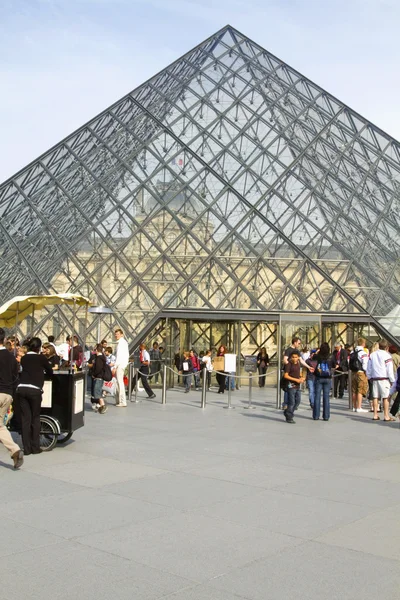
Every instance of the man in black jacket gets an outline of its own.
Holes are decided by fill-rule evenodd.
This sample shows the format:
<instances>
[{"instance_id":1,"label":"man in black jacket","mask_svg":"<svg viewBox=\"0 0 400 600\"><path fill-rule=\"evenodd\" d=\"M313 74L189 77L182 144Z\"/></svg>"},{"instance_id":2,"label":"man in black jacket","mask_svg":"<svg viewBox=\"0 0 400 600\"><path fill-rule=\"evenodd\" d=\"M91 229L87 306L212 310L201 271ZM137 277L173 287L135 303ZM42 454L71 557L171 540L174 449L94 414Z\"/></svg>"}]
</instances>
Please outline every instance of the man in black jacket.
<instances>
[{"instance_id":1,"label":"man in black jacket","mask_svg":"<svg viewBox=\"0 0 400 600\"><path fill-rule=\"evenodd\" d=\"M339 341L335 343L333 355L335 373L334 371L334 397L337 398L338 396L338 390L339 392L339 398L343 398L344 393L345 385L348 375L347 376L348 366L348 354Z\"/></svg>"},{"instance_id":2,"label":"man in black jacket","mask_svg":"<svg viewBox=\"0 0 400 600\"><path fill-rule=\"evenodd\" d=\"M5 335L4 329L0 328L0 441L8 450L14 462L14 468L17 469L23 465L23 453L19 446L14 442L10 433L4 424L4 419L12 402L12 395L17 381L19 366L13 354L7 351L4 345Z\"/></svg>"}]
</instances>

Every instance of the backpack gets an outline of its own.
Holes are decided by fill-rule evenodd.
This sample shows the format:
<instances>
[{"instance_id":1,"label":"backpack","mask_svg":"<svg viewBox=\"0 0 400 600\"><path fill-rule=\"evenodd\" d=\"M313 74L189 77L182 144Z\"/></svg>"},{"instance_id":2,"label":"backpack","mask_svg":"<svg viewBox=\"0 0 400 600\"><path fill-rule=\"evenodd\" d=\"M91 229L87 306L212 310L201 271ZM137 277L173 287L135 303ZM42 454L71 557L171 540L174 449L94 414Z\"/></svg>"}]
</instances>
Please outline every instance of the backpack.
<instances>
[{"instance_id":1,"label":"backpack","mask_svg":"<svg viewBox=\"0 0 400 600\"><path fill-rule=\"evenodd\" d=\"M318 377L322 378L326 378L331 377L331 369L327 359L325 359L318 363L317 371Z\"/></svg>"},{"instance_id":2,"label":"backpack","mask_svg":"<svg viewBox=\"0 0 400 600\"><path fill-rule=\"evenodd\" d=\"M396 390L400 395L400 365L397 370L397 377Z\"/></svg>"},{"instance_id":3,"label":"backpack","mask_svg":"<svg viewBox=\"0 0 400 600\"><path fill-rule=\"evenodd\" d=\"M352 351L350 355L349 362L349 367L350 371L354 372L361 371L363 370L363 366L358 353L357 351Z\"/></svg>"},{"instance_id":4,"label":"backpack","mask_svg":"<svg viewBox=\"0 0 400 600\"><path fill-rule=\"evenodd\" d=\"M283 374L280 380L280 388L281 390L286 392L288 388L288 384L289 382L284 376L284 374Z\"/></svg>"},{"instance_id":5,"label":"backpack","mask_svg":"<svg viewBox=\"0 0 400 600\"><path fill-rule=\"evenodd\" d=\"M112 381L113 378L111 368L107 363L105 363L103 371L103 374L102 379L106 382L108 382Z\"/></svg>"}]
</instances>

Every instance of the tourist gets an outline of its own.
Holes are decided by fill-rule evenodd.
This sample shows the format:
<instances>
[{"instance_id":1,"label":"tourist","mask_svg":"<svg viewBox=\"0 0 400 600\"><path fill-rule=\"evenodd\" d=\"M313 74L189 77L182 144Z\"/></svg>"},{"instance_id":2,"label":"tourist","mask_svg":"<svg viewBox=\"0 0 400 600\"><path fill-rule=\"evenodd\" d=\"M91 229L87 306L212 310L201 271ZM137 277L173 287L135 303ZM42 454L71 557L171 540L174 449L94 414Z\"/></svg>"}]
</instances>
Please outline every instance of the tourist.
<instances>
[{"instance_id":1,"label":"tourist","mask_svg":"<svg viewBox=\"0 0 400 600\"><path fill-rule=\"evenodd\" d=\"M345 387L345 383L347 378L348 362L348 356L346 350L342 346L341 341L336 341L335 343L333 355L334 363L334 398L342 399L344 394Z\"/></svg>"},{"instance_id":2,"label":"tourist","mask_svg":"<svg viewBox=\"0 0 400 600\"><path fill-rule=\"evenodd\" d=\"M92 380L92 398L91 396L92 407L100 414L105 414L107 411L107 406L104 400L102 392L103 392L103 388L106 365L106 359L103 352L103 347L101 343L96 345L96 353L93 361L91 370Z\"/></svg>"},{"instance_id":3,"label":"tourist","mask_svg":"<svg viewBox=\"0 0 400 600\"><path fill-rule=\"evenodd\" d=\"M47 343L51 344L54 348L57 355L57 349L55 343L55 337L52 335L47 336L48 343L47 341Z\"/></svg>"},{"instance_id":4,"label":"tourist","mask_svg":"<svg viewBox=\"0 0 400 600\"><path fill-rule=\"evenodd\" d=\"M224 370L220 370L220 371L216 373L216 377L219 388L218 390L218 394L224 393L225 389L225 380L226 374L222 371ZM226 347L222 345L218 349L217 353L217 357L224 357L226 353Z\"/></svg>"},{"instance_id":5,"label":"tourist","mask_svg":"<svg viewBox=\"0 0 400 600\"><path fill-rule=\"evenodd\" d=\"M374 415L373 420L379 420L378 411L378 404L380 399L383 406L384 418L385 422L396 420L389 414L389 398L392 384L396 381L393 370L393 360L391 355L388 351L389 344L384 338L379 341L379 349L372 353L369 358L367 365L366 375L372 382L373 386L372 390Z\"/></svg>"},{"instance_id":6,"label":"tourist","mask_svg":"<svg viewBox=\"0 0 400 600\"><path fill-rule=\"evenodd\" d=\"M362 408L362 398L368 394L368 381L366 373L368 362L368 352L363 348L366 344L365 338L358 338L356 347L350 355L349 360L349 369L352 373L351 383L352 387L352 392L353 412L362 413L368 412L368 410Z\"/></svg>"},{"instance_id":7,"label":"tourist","mask_svg":"<svg viewBox=\"0 0 400 600\"><path fill-rule=\"evenodd\" d=\"M291 345L285 350L283 360L283 365L288 364L290 358L293 352L295 352L299 355L299 359L300 365L309 370L312 368L302 359L300 354L301 340L298 336L293 336Z\"/></svg>"},{"instance_id":8,"label":"tourist","mask_svg":"<svg viewBox=\"0 0 400 600\"><path fill-rule=\"evenodd\" d=\"M17 469L21 467L23 463L23 453L19 446L14 441L4 422L13 400L13 395L17 381L19 369L18 363L12 353L8 352L5 346L5 332L3 328L0 328L0 441L9 452L14 464L14 468Z\"/></svg>"},{"instance_id":9,"label":"tourist","mask_svg":"<svg viewBox=\"0 0 400 600\"><path fill-rule=\"evenodd\" d=\"M58 355L61 359L62 363L68 363L70 350L70 341L71 337L67 336L65 342L57 346L56 349Z\"/></svg>"},{"instance_id":10,"label":"tourist","mask_svg":"<svg viewBox=\"0 0 400 600\"><path fill-rule=\"evenodd\" d=\"M105 351L108 346L107 340L106 339L102 339L100 343L102 347L103 352Z\"/></svg>"},{"instance_id":11,"label":"tourist","mask_svg":"<svg viewBox=\"0 0 400 600\"><path fill-rule=\"evenodd\" d=\"M300 352L300 348L302 344L301 340L298 336L294 336L291 341L291 345L285 350L283 358L283 371L285 366L289 363L290 358L293 352L298 352L300 365L307 369L308 371L312 372L312 368L301 358ZM286 388L284 394L283 410L285 410L287 403L287 399L288 393Z\"/></svg>"},{"instance_id":12,"label":"tourist","mask_svg":"<svg viewBox=\"0 0 400 600\"><path fill-rule=\"evenodd\" d=\"M318 353L315 356L317 363L315 370L315 395L313 411L313 419L318 421L320 417L321 395L322 393L323 405L323 420L328 421L330 417L330 393L332 382L332 375L331 371L335 366L335 360L331 355L328 343L322 343Z\"/></svg>"},{"instance_id":13,"label":"tourist","mask_svg":"<svg viewBox=\"0 0 400 600\"><path fill-rule=\"evenodd\" d=\"M181 364L180 366L180 370L183 376L184 389L185 393L189 393L191 386L192 377L193 369L193 364L190 352L188 351L184 351Z\"/></svg>"},{"instance_id":14,"label":"tourist","mask_svg":"<svg viewBox=\"0 0 400 600\"><path fill-rule=\"evenodd\" d=\"M178 352L174 354L174 365L178 373L177 382L179 386L180 383L180 376L179 372L182 358L180 353Z\"/></svg>"},{"instance_id":15,"label":"tourist","mask_svg":"<svg viewBox=\"0 0 400 600\"><path fill-rule=\"evenodd\" d=\"M368 399L370 406L369 412L374 412L373 401L373 381L370 379L368 379ZM379 344L378 342L374 342L371 347L370 351L369 356L371 356L371 354L379 349ZM381 407L379 407L378 412L381 412Z\"/></svg>"},{"instance_id":16,"label":"tourist","mask_svg":"<svg viewBox=\"0 0 400 600\"><path fill-rule=\"evenodd\" d=\"M60 363L60 357L57 355L55 346L52 343L48 342L43 344L42 351L52 367L53 371L59 369Z\"/></svg>"},{"instance_id":17,"label":"tourist","mask_svg":"<svg viewBox=\"0 0 400 600\"><path fill-rule=\"evenodd\" d=\"M211 386L211 380L213 368L212 361L212 353L211 349L208 349L202 358L202 364L205 365L206 369L207 383L207 389L210 390Z\"/></svg>"},{"instance_id":18,"label":"tourist","mask_svg":"<svg viewBox=\"0 0 400 600\"><path fill-rule=\"evenodd\" d=\"M310 355L306 362L313 370L307 370L306 379L306 383L309 393L309 400L310 406L313 410L315 399L315 370L317 366L317 350L315 349L310 350Z\"/></svg>"},{"instance_id":19,"label":"tourist","mask_svg":"<svg viewBox=\"0 0 400 600\"><path fill-rule=\"evenodd\" d=\"M113 372L113 376L116 376L117 388L117 398L116 407L126 407L127 405L124 378L125 370L129 361L129 347L122 330L119 328L114 331L117 342L115 361Z\"/></svg>"},{"instance_id":20,"label":"tourist","mask_svg":"<svg viewBox=\"0 0 400 600\"><path fill-rule=\"evenodd\" d=\"M287 423L295 424L295 422L293 418L294 412L300 404L301 396L300 385L306 380L301 375L300 355L299 350L294 349L290 356L289 361L284 368L284 378L288 380L287 387L287 403L284 410L284 414Z\"/></svg>"},{"instance_id":21,"label":"tourist","mask_svg":"<svg viewBox=\"0 0 400 600\"><path fill-rule=\"evenodd\" d=\"M400 408L400 364L395 374L395 382L392 384L388 400L389 405L394 393L395 395L392 406L390 410L390 414L394 417L398 415Z\"/></svg>"},{"instance_id":22,"label":"tourist","mask_svg":"<svg viewBox=\"0 0 400 600\"><path fill-rule=\"evenodd\" d=\"M41 345L41 341L39 337L34 337L30 340L27 354L21 358L21 369L17 391L17 397L19 404L21 423L22 438L25 455L38 454L42 451L40 447L40 413L44 381L44 371L48 376L52 376L52 368L46 357L40 353Z\"/></svg>"},{"instance_id":23,"label":"tourist","mask_svg":"<svg viewBox=\"0 0 400 600\"><path fill-rule=\"evenodd\" d=\"M113 368L115 365L116 358L114 354L113 355L113 350L111 346L107 346L105 349L102 345L104 355L106 360L106 364Z\"/></svg>"},{"instance_id":24,"label":"tourist","mask_svg":"<svg viewBox=\"0 0 400 600\"><path fill-rule=\"evenodd\" d=\"M265 347L262 347L259 352L257 356L257 363L259 375L259 387L261 388L265 387L266 381L266 377L267 369L269 365L269 357Z\"/></svg>"},{"instance_id":25,"label":"tourist","mask_svg":"<svg viewBox=\"0 0 400 600\"><path fill-rule=\"evenodd\" d=\"M143 387L149 398L154 398L157 396L153 392L148 382L151 362L150 359L150 355L146 348L146 346L143 342L138 349L140 350L139 355L140 367L137 373L132 380L131 391L135 388L136 384L136 380L141 380Z\"/></svg>"},{"instance_id":26,"label":"tourist","mask_svg":"<svg viewBox=\"0 0 400 600\"><path fill-rule=\"evenodd\" d=\"M196 354L195 350L191 348L190 353L190 357L192 364L193 373L196 391L200 390L200 362L199 358Z\"/></svg>"},{"instance_id":27,"label":"tourist","mask_svg":"<svg viewBox=\"0 0 400 600\"><path fill-rule=\"evenodd\" d=\"M397 370L400 365L400 356L399 351L397 347L393 345L390 345L388 350L392 357L393 363L393 367L394 373L397 373Z\"/></svg>"},{"instance_id":28,"label":"tourist","mask_svg":"<svg viewBox=\"0 0 400 600\"><path fill-rule=\"evenodd\" d=\"M306 362L310 356L310 351L308 347L309 346L304 346L300 353L300 356L303 361Z\"/></svg>"},{"instance_id":29,"label":"tourist","mask_svg":"<svg viewBox=\"0 0 400 600\"><path fill-rule=\"evenodd\" d=\"M75 368L79 369L82 367L83 359L83 349L78 338L75 334L72 338L72 351L71 353L71 349L69 354L70 356L70 362L72 359L72 363L77 367Z\"/></svg>"},{"instance_id":30,"label":"tourist","mask_svg":"<svg viewBox=\"0 0 400 600\"><path fill-rule=\"evenodd\" d=\"M152 348L149 353L150 357L150 370L151 376L150 374L149 381L150 381L154 374L154 383L158 383L159 376L161 368L161 354L158 343L154 341Z\"/></svg>"}]
</instances>

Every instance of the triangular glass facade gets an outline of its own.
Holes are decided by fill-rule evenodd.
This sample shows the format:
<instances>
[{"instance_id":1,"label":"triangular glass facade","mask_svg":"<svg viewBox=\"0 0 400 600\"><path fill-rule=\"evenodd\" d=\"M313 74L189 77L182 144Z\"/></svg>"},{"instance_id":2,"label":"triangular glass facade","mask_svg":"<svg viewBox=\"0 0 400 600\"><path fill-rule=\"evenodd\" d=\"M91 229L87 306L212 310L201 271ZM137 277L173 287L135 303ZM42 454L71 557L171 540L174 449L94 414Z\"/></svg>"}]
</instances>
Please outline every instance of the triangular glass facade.
<instances>
[{"instance_id":1,"label":"triangular glass facade","mask_svg":"<svg viewBox=\"0 0 400 600\"><path fill-rule=\"evenodd\" d=\"M99 304L114 308L116 320L132 338L166 308L295 312L372 316L377 321L394 314L399 304L400 281L398 233L399 227L400 144L300 74L231 27L226 27L72 134L0 187L0 233L3 251L0 278L4 301L19 293L80 292Z\"/></svg>"}]
</instances>

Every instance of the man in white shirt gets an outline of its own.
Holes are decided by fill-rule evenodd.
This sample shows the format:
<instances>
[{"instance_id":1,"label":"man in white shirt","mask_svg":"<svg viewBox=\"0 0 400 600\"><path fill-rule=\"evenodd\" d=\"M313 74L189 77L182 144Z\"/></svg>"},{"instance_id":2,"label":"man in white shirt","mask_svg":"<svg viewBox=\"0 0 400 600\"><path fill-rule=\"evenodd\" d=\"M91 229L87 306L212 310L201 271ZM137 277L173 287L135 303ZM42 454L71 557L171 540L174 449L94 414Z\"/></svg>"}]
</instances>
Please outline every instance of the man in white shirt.
<instances>
[{"instance_id":1,"label":"man in white shirt","mask_svg":"<svg viewBox=\"0 0 400 600\"><path fill-rule=\"evenodd\" d=\"M69 358L70 348L70 336L67 336L66 341L65 343L62 343L56 347L56 351L58 355L63 361L68 362Z\"/></svg>"},{"instance_id":2,"label":"man in white shirt","mask_svg":"<svg viewBox=\"0 0 400 600\"><path fill-rule=\"evenodd\" d=\"M116 378L117 384L117 400L116 407L126 407L127 405L124 381L124 373L129 361L129 347L127 342L121 329L118 329L114 331L117 342L116 351L115 365L113 370L113 374Z\"/></svg>"},{"instance_id":3,"label":"man in white shirt","mask_svg":"<svg viewBox=\"0 0 400 600\"><path fill-rule=\"evenodd\" d=\"M395 381L393 369L393 360L391 354L387 351L388 347L388 341L382 338L379 342L379 349L373 352L370 356L367 367L367 378L373 382L372 390L374 414L373 420L379 420L378 411L378 406L379 400L383 401L384 415L384 421L392 421L396 420L389 415L389 399L391 386Z\"/></svg>"}]
</instances>

